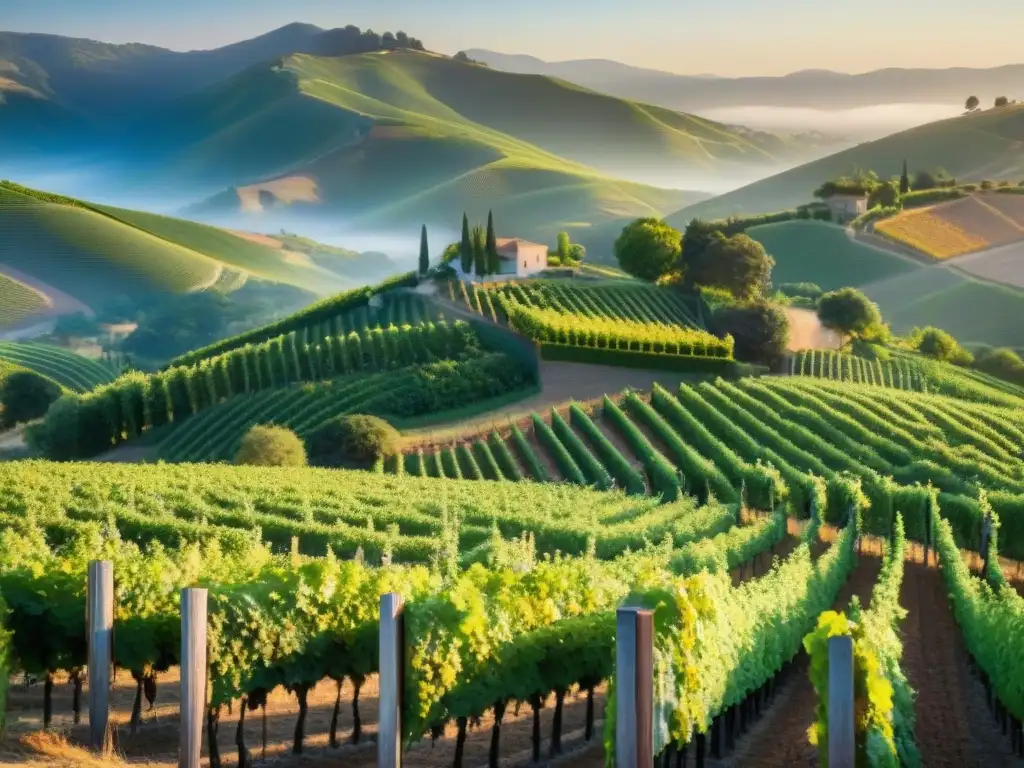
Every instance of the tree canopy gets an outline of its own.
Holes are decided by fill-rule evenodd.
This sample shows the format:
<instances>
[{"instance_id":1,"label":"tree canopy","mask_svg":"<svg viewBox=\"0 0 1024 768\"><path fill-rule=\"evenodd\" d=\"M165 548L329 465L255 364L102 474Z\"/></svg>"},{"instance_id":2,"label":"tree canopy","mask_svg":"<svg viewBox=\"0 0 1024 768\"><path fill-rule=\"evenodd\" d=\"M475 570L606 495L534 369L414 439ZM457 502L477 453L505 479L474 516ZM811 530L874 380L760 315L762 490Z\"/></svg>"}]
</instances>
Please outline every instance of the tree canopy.
<instances>
[{"instance_id":1,"label":"tree canopy","mask_svg":"<svg viewBox=\"0 0 1024 768\"><path fill-rule=\"evenodd\" d=\"M918 191L938 188L955 186L955 180L943 167L939 167L933 170L922 169L915 172L911 186L914 191Z\"/></svg>"},{"instance_id":2,"label":"tree canopy","mask_svg":"<svg viewBox=\"0 0 1024 768\"><path fill-rule=\"evenodd\" d=\"M1008 106L1010 100L1005 96L998 96L994 102L994 106L997 108Z\"/></svg>"},{"instance_id":3,"label":"tree canopy","mask_svg":"<svg viewBox=\"0 0 1024 768\"><path fill-rule=\"evenodd\" d=\"M980 104L980 101L978 97L972 95L966 100L965 107L967 111L972 111L978 108Z\"/></svg>"},{"instance_id":4,"label":"tree canopy","mask_svg":"<svg viewBox=\"0 0 1024 768\"><path fill-rule=\"evenodd\" d=\"M614 253L621 269L638 278L652 282L674 270L678 265L681 253L682 234L659 218L642 218L634 221L625 227L614 244Z\"/></svg>"},{"instance_id":5,"label":"tree canopy","mask_svg":"<svg viewBox=\"0 0 1024 768\"><path fill-rule=\"evenodd\" d=\"M729 334L734 338L734 353L736 358L742 361L773 366L785 355L789 338L789 324L788 317L782 309L762 302L757 302L736 306L723 306L715 312L713 319L713 329L720 337Z\"/></svg>"},{"instance_id":6,"label":"tree canopy","mask_svg":"<svg viewBox=\"0 0 1024 768\"><path fill-rule=\"evenodd\" d=\"M827 181L814 192L814 196L820 199L827 199L837 195L868 195L881 183L877 174L873 171L858 171L850 175L840 177L836 179Z\"/></svg>"},{"instance_id":7,"label":"tree canopy","mask_svg":"<svg viewBox=\"0 0 1024 768\"><path fill-rule=\"evenodd\" d=\"M817 314L823 326L834 330L845 336L859 336L873 327L881 324L882 319L878 307L859 290L852 288L844 288L824 294L820 299Z\"/></svg>"},{"instance_id":8,"label":"tree canopy","mask_svg":"<svg viewBox=\"0 0 1024 768\"><path fill-rule=\"evenodd\" d=\"M704 250L694 257L684 248L682 261L687 284L726 289L742 302L760 295L770 283L771 271L775 263L761 244L743 233L728 238L720 232L714 232Z\"/></svg>"},{"instance_id":9,"label":"tree canopy","mask_svg":"<svg viewBox=\"0 0 1024 768\"><path fill-rule=\"evenodd\" d=\"M26 370L13 372L6 375L0 383L0 427L7 428L42 417L48 409L61 395L61 389L55 382L35 372Z\"/></svg>"},{"instance_id":10,"label":"tree canopy","mask_svg":"<svg viewBox=\"0 0 1024 768\"><path fill-rule=\"evenodd\" d=\"M911 345L924 355L940 361L961 365L970 365L973 361L973 357L970 352L963 348L953 336L944 330L931 326L916 328L912 330L909 337Z\"/></svg>"},{"instance_id":11,"label":"tree canopy","mask_svg":"<svg viewBox=\"0 0 1024 768\"><path fill-rule=\"evenodd\" d=\"M900 190L902 186L902 178L899 186L893 181L884 182L871 191L868 202L869 209L877 206L890 207L897 205L901 194Z\"/></svg>"}]
</instances>

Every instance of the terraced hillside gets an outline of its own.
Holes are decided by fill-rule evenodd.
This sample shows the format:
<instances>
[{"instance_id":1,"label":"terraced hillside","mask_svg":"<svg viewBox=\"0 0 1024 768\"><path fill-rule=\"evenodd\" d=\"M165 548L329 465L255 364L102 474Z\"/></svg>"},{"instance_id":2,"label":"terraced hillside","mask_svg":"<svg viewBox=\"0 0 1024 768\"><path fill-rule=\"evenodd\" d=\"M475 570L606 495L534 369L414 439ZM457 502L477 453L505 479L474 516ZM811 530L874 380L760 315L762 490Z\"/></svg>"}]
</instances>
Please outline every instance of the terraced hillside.
<instances>
[{"instance_id":1,"label":"terraced hillside","mask_svg":"<svg viewBox=\"0 0 1024 768\"><path fill-rule=\"evenodd\" d=\"M41 293L26 285L12 278L0 273L0 328L20 323L45 310L49 307L47 300Z\"/></svg>"},{"instance_id":2,"label":"terraced hillside","mask_svg":"<svg viewBox=\"0 0 1024 768\"><path fill-rule=\"evenodd\" d=\"M182 293L213 288L226 291L238 289L251 277L294 286L315 294L329 293L351 286L358 278L353 277L373 258L354 254L351 263L336 271L319 263L309 255L261 243L255 238L189 221L136 211L101 206L4 182L0 186L0 263L29 276L55 294L65 294L89 307L97 307L117 296L141 296L158 293ZM371 265L359 283L393 266L385 258L380 265ZM27 301L24 292L2 295L13 311L17 301Z\"/></svg>"},{"instance_id":3,"label":"terraced hillside","mask_svg":"<svg viewBox=\"0 0 1024 768\"><path fill-rule=\"evenodd\" d=\"M43 375L70 391L84 393L114 381L115 371L111 365L87 358L60 347L45 344L0 342L0 362L7 362Z\"/></svg>"},{"instance_id":4,"label":"terraced hillside","mask_svg":"<svg viewBox=\"0 0 1024 768\"><path fill-rule=\"evenodd\" d=\"M826 179L832 179L864 169L875 170L881 177L898 176L905 158L912 158L914 167L923 168L945 167L959 181L1011 180L1015 183L1024 177L1024 164L1018 147L1024 136L1024 105L1018 105L984 111L939 121L871 141L762 180L721 196L686 207L670 216L668 222L681 229L692 218L716 219L743 213L760 213L789 208L808 202L811 192Z\"/></svg>"}]
</instances>

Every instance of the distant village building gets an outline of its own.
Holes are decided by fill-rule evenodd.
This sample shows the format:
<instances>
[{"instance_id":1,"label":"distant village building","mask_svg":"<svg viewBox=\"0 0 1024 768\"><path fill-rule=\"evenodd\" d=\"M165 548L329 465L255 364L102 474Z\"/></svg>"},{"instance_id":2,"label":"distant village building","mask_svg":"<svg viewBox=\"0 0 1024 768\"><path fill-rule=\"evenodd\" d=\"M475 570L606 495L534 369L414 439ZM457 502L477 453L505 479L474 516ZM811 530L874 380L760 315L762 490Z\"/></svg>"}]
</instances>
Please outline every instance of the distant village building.
<instances>
[{"instance_id":1,"label":"distant village building","mask_svg":"<svg viewBox=\"0 0 1024 768\"><path fill-rule=\"evenodd\" d=\"M868 195L848 195L838 194L827 198L825 202L831 211L833 219L839 222L849 221L867 212L868 208Z\"/></svg>"},{"instance_id":2,"label":"distant village building","mask_svg":"<svg viewBox=\"0 0 1024 768\"><path fill-rule=\"evenodd\" d=\"M487 275L481 279L471 271L469 275L462 272L460 260L456 258L451 265L460 277L473 281L498 282L510 279L528 277L539 273L547 268L548 249L546 245L534 243L520 238L497 238L496 242L499 259L499 270L497 274Z\"/></svg>"}]
</instances>

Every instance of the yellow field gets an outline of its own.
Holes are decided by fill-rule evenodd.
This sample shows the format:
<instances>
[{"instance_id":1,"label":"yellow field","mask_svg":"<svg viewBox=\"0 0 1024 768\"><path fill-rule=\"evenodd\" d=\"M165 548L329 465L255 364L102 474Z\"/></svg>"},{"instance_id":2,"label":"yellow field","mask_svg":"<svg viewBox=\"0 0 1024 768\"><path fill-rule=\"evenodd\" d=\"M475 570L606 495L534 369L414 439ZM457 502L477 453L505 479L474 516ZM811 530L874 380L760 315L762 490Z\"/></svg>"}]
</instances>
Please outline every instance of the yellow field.
<instances>
[{"instance_id":1,"label":"yellow field","mask_svg":"<svg viewBox=\"0 0 1024 768\"><path fill-rule=\"evenodd\" d=\"M987 239L968 233L951 222L932 213L932 209L921 209L904 212L890 219L879 221L875 226L876 231L939 260L947 259L985 248L991 244Z\"/></svg>"}]
</instances>

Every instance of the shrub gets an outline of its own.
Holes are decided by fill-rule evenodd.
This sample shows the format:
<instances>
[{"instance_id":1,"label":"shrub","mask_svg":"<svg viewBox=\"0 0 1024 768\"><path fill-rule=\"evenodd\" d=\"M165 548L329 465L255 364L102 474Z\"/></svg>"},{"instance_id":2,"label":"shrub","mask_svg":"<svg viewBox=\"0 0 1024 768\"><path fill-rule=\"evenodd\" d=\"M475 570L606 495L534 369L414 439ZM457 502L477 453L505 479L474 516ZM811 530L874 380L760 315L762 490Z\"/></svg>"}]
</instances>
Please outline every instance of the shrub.
<instances>
[{"instance_id":1,"label":"shrub","mask_svg":"<svg viewBox=\"0 0 1024 768\"><path fill-rule=\"evenodd\" d=\"M822 288L815 283L807 282L799 282L797 283L783 283L778 286L778 290L784 295L790 297L803 297L813 299L819 298L823 293Z\"/></svg>"},{"instance_id":2,"label":"shrub","mask_svg":"<svg viewBox=\"0 0 1024 768\"><path fill-rule=\"evenodd\" d=\"M290 467L302 467L307 465L305 446L297 435L287 428L268 425L259 425L251 428L244 437L236 457L236 464L244 465Z\"/></svg>"},{"instance_id":3,"label":"shrub","mask_svg":"<svg viewBox=\"0 0 1024 768\"><path fill-rule=\"evenodd\" d=\"M400 436L398 431L386 421L374 416L358 414L334 418L326 422L310 434L307 443L310 463L317 466L329 467L370 468L379 460L398 453Z\"/></svg>"},{"instance_id":4,"label":"shrub","mask_svg":"<svg viewBox=\"0 0 1024 768\"><path fill-rule=\"evenodd\" d=\"M975 354L975 368L1001 378L1017 381L1024 381L1024 360L1014 351L1008 348L978 350Z\"/></svg>"},{"instance_id":5,"label":"shrub","mask_svg":"<svg viewBox=\"0 0 1024 768\"><path fill-rule=\"evenodd\" d=\"M857 217L850 222L850 227L856 230L862 229L871 223L895 216L901 211L901 208L894 206L876 206Z\"/></svg>"},{"instance_id":6,"label":"shrub","mask_svg":"<svg viewBox=\"0 0 1024 768\"><path fill-rule=\"evenodd\" d=\"M736 359L744 362L761 363L771 366L778 362L785 353L789 336L789 323L785 312L777 307L762 303L752 303L747 305L737 306L725 306L716 311L713 317L713 325L716 333L732 335L734 342L734 355Z\"/></svg>"},{"instance_id":7,"label":"shrub","mask_svg":"<svg viewBox=\"0 0 1024 768\"><path fill-rule=\"evenodd\" d=\"M959 365L970 365L973 361L973 357L970 352L963 348L953 336L941 329L929 326L921 329L913 329L910 335L910 345L924 355L943 362L947 362Z\"/></svg>"},{"instance_id":8,"label":"shrub","mask_svg":"<svg viewBox=\"0 0 1024 768\"><path fill-rule=\"evenodd\" d=\"M34 420L43 416L51 404L61 396L61 389L55 382L32 371L15 371L5 377L0 385L0 428L9 428L16 424Z\"/></svg>"},{"instance_id":9,"label":"shrub","mask_svg":"<svg viewBox=\"0 0 1024 768\"><path fill-rule=\"evenodd\" d=\"M901 203L904 209L923 206L931 204L965 197L967 193L958 187L942 187L917 190L916 186L914 191L909 192L901 197Z\"/></svg>"}]
</instances>

